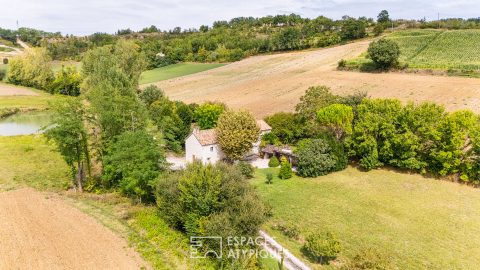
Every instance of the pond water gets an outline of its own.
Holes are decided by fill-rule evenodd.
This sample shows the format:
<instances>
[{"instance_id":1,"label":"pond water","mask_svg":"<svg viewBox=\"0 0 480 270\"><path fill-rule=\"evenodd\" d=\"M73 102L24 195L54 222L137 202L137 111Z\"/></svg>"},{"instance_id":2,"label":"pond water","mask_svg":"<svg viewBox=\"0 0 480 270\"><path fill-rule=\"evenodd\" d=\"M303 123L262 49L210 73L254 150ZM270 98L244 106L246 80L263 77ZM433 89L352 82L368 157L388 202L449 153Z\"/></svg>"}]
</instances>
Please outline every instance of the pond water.
<instances>
[{"instance_id":1,"label":"pond water","mask_svg":"<svg viewBox=\"0 0 480 270\"><path fill-rule=\"evenodd\" d=\"M47 112L29 112L27 113L20 113L6 118L0 119L0 136L7 136L26 135L40 133L40 129L50 124L50 114Z\"/></svg>"}]
</instances>

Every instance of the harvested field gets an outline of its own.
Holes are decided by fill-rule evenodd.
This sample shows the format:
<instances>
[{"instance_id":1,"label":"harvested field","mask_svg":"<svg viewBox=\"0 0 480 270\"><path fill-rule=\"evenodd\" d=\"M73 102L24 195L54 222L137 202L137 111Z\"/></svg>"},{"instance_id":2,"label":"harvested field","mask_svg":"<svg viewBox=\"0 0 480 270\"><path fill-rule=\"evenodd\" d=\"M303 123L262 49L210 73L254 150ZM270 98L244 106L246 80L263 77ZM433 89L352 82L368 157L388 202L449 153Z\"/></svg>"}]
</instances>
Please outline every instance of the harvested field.
<instances>
[{"instance_id":1,"label":"harvested field","mask_svg":"<svg viewBox=\"0 0 480 270\"><path fill-rule=\"evenodd\" d=\"M1 83L0 84L0 96L38 96L38 93L36 93L32 91L27 88L25 88L18 86Z\"/></svg>"},{"instance_id":2,"label":"harvested field","mask_svg":"<svg viewBox=\"0 0 480 270\"><path fill-rule=\"evenodd\" d=\"M128 246L126 241L101 225L96 220L64 202L58 195L42 193L29 189L22 189L0 193L0 269L129 269L139 269L148 265Z\"/></svg>"},{"instance_id":3,"label":"harvested field","mask_svg":"<svg viewBox=\"0 0 480 270\"><path fill-rule=\"evenodd\" d=\"M172 98L189 102L201 102L209 100L223 101L233 108L246 108L260 117L280 111L292 111L295 105L308 87L316 85L326 85L332 88L333 92L340 94L348 94L357 91L367 91L371 97L382 98L398 98L403 101L430 101L445 105L448 110L471 109L480 113L480 79L413 74L391 73L378 74L340 71L336 70L337 62L341 59L349 59L357 56L366 50L370 41L366 40L345 45L324 49L278 54L257 56L208 71L156 83Z\"/></svg>"}]
</instances>

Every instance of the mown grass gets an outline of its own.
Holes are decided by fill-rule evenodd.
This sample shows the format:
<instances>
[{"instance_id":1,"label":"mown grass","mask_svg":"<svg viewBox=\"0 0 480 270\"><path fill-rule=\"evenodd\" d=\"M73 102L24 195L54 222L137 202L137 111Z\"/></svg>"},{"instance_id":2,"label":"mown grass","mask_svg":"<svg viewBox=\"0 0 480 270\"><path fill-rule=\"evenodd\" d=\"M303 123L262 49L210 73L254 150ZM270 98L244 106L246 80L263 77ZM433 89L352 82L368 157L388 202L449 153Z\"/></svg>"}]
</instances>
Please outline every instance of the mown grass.
<instances>
[{"instance_id":1,"label":"mown grass","mask_svg":"<svg viewBox=\"0 0 480 270\"><path fill-rule=\"evenodd\" d=\"M180 64L175 64L150 70L143 72L140 80L140 84L144 84L151 83L183 76L200 72L219 67L223 66L225 64L217 63L178 63Z\"/></svg>"},{"instance_id":2,"label":"mown grass","mask_svg":"<svg viewBox=\"0 0 480 270\"><path fill-rule=\"evenodd\" d=\"M273 170L275 176L278 169L258 170L253 182L264 199L270 203L273 208L273 218L263 227L290 251L307 261L306 257L300 251L306 236L313 232L328 231L335 233L343 244L343 250L340 256L340 260L350 259L363 249L371 247L392 256L393 263L400 269L476 269L480 263L480 196L480 190L474 188L440 180L427 179L419 175L412 175L384 170L377 170L369 172L362 172L350 167L344 171L313 179L304 179L296 176L288 180L281 180L275 177L272 186L265 183L266 173ZM294 240L273 229L272 225L293 223L299 226L301 240ZM317 269L324 269L317 265L311 265Z\"/></svg>"},{"instance_id":3,"label":"mown grass","mask_svg":"<svg viewBox=\"0 0 480 270\"><path fill-rule=\"evenodd\" d=\"M124 237L155 269L214 269L211 261L205 260L193 260L189 258L188 239L182 234L170 228L161 218L156 211L156 207L134 204L128 199L116 193L93 194L89 193L80 194L66 190L71 184L69 168L55 149L53 145L47 144L43 135L30 135L26 136L0 137L0 192L23 187L32 187L42 191L56 192L62 195L68 203L73 205L92 216L107 227Z\"/></svg>"},{"instance_id":4,"label":"mown grass","mask_svg":"<svg viewBox=\"0 0 480 270\"><path fill-rule=\"evenodd\" d=\"M475 29L465 30L444 30L417 29L413 30L409 30L394 32L386 36L387 39L391 39L398 43L401 51L400 60L401 64L407 64L409 69L428 69L449 71L449 73L457 75L463 74L472 76L479 75L480 69L480 31ZM371 63L371 60L366 58L366 52L358 57L347 61L347 67L355 69Z\"/></svg>"}]
</instances>

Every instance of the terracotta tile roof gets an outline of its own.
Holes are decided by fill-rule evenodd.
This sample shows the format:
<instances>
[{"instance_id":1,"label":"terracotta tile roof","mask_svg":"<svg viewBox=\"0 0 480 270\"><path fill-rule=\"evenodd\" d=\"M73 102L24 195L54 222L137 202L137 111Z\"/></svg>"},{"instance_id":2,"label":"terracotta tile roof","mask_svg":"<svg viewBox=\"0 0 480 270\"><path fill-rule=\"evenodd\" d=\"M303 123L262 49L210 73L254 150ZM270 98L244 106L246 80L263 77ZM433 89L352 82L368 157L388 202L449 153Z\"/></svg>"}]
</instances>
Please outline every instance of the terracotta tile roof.
<instances>
[{"instance_id":1,"label":"terracotta tile roof","mask_svg":"<svg viewBox=\"0 0 480 270\"><path fill-rule=\"evenodd\" d=\"M196 130L193 131L193 134L197 139L200 143L202 145L209 145L216 144L217 142L217 137L215 129L201 130L196 129Z\"/></svg>"},{"instance_id":2,"label":"terracotta tile roof","mask_svg":"<svg viewBox=\"0 0 480 270\"><path fill-rule=\"evenodd\" d=\"M257 120L257 124L260 128L260 131L268 131L272 129L264 120Z\"/></svg>"}]
</instances>

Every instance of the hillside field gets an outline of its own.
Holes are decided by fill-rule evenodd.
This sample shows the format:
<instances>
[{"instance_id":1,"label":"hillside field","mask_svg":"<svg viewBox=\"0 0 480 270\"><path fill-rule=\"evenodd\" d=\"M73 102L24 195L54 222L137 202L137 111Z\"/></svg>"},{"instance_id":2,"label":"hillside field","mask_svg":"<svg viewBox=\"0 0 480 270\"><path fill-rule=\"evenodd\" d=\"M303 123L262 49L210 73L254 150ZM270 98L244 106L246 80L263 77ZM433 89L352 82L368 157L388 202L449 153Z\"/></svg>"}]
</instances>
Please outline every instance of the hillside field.
<instances>
[{"instance_id":1,"label":"hillside field","mask_svg":"<svg viewBox=\"0 0 480 270\"><path fill-rule=\"evenodd\" d=\"M192 74L223 66L225 64L215 63L179 63L146 71L141 74L140 84L144 84L151 83L183 76Z\"/></svg>"},{"instance_id":2,"label":"hillside field","mask_svg":"<svg viewBox=\"0 0 480 270\"><path fill-rule=\"evenodd\" d=\"M273 216L264 227L271 234L290 251L307 261L300 251L303 240L292 240L271 227L276 224L298 224L300 231L300 239L304 239L311 232L329 231L335 233L343 246L340 259L352 258L361 250L369 247L390 255L394 265L400 269L476 269L480 263L480 200L480 190L467 186L441 180L428 179L416 174L405 174L384 170L376 170L369 172L361 172L354 168L350 167L344 171L313 179L294 177L288 180L281 180L276 177L277 169L273 169L275 178L272 185L265 184L266 173L272 169L268 169L257 171L254 182L261 195L273 207ZM317 265L311 265L318 269L324 269Z\"/></svg>"},{"instance_id":3,"label":"hillside field","mask_svg":"<svg viewBox=\"0 0 480 270\"><path fill-rule=\"evenodd\" d=\"M395 41L399 46L401 51L400 62L408 64L408 68L417 69L457 70L465 73L469 71L480 71L480 30L448 30L416 29L414 30L409 30L393 32L385 37ZM349 61L350 66L372 62L365 58L366 53L363 53L360 57Z\"/></svg>"},{"instance_id":4,"label":"hillside field","mask_svg":"<svg viewBox=\"0 0 480 270\"><path fill-rule=\"evenodd\" d=\"M480 112L478 104L480 100L480 80L476 79L459 77L396 73L371 73L336 71L339 59L350 59L358 56L367 49L371 40L364 40L335 47L286 53L255 56L214 69L199 73L170 80L166 80L156 83L169 97L187 102L221 101L233 108L250 110L258 117L262 117L281 111L292 111L301 97L309 87L319 85L327 85L335 94L351 94L357 91L366 91L373 98L397 98L404 102L412 101L417 102L429 101L444 105L449 110L470 109L476 112Z\"/></svg>"}]
</instances>

